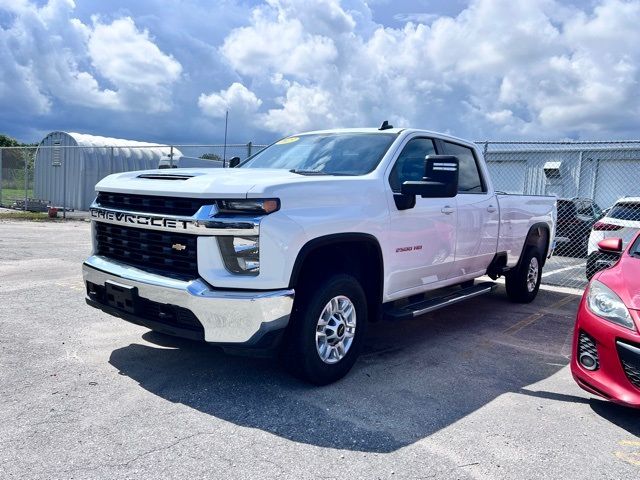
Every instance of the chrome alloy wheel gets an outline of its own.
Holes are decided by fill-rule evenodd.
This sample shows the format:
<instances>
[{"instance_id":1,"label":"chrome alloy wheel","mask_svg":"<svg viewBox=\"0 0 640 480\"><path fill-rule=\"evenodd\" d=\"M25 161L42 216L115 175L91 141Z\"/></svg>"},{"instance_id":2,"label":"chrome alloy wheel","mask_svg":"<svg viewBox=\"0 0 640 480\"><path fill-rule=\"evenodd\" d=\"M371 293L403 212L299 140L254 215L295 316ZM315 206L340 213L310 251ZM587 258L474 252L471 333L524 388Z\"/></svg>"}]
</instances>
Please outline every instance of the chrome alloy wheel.
<instances>
[{"instance_id":1,"label":"chrome alloy wheel","mask_svg":"<svg viewBox=\"0 0 640 480\"><path fill-rule=\"evenodd\" d=\"M539 271L539 263L537 257L531 257L530 263L528 268L527 277L526 283L528 292L533 292L535 289L537 284Z\"/></svg>"},{"instance_id":2,"label":"chrome alloy wheel","mask_svg":"<svg viewBox=\"0 0 640 480\"><path fill-rule=\"evenodd\" d=\"M316 331L316 346L318 354L322 361L328 364L334 364L343 359L351 347L354 339L356 326L356 313L355 308L350 299L345 296L336 296L329 301L325 306L318 320Z\"/></svg>"}]
</instances>

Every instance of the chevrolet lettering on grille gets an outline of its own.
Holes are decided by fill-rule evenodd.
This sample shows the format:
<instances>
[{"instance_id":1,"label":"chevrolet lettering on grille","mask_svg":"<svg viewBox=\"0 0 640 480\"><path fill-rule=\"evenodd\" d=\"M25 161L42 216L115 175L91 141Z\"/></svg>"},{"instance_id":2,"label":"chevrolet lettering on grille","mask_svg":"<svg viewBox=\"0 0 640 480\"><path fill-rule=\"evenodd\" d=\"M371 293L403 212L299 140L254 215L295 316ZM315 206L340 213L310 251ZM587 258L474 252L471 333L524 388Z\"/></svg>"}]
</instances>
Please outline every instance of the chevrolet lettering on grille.
<instances>
[{"instance_id":1,"label":"chevrolet lettering on grille","mask_svg":"<svg viewBox=\"0 0 640 480\"><path fill-rule=\"evenodd\" d=\"M143 215L113 211L97 208L90 208L90 214L93 219L100 220L104 220L113 223L128 225L138 225L152 227L165 228L180 230L186 230L191 221L177 219Z\"/></svg>"}]
</instances>

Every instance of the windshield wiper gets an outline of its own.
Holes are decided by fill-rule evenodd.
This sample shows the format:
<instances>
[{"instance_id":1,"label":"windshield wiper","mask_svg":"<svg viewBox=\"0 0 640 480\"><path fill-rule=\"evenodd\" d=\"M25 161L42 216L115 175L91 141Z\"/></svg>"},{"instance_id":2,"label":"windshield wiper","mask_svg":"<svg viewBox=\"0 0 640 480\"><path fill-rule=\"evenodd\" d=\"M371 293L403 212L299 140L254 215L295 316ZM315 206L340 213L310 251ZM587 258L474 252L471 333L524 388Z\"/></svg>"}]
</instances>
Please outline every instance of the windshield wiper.
<instances>
[{"instance_id":1,"label":"windshield wiper","mask_svg":"<svg viewBox=\"0 0 640 480\"><path fill-rule=\"evenodd\" d=\"M302 175L331 175L328 173L323 171L313 170L295 169L291 169L290 172Z\"/></svg>"}]
</instances>

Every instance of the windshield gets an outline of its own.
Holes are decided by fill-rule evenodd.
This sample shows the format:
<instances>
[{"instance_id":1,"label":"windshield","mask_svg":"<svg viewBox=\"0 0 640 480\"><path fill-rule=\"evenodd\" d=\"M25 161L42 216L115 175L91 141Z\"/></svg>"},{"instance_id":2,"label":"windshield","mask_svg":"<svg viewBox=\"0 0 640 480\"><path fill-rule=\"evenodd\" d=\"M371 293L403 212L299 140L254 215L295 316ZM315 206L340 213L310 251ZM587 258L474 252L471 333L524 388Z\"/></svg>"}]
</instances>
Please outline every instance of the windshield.
<instances>
[{"instance_id":1,"label":"windshield","mask_svg":"<svg viewBox=\"0 0 640 480\"><path fill-rule=\"evenodd\" d=\"M264 149L239 166L241 168L273 168L290 170L304 174L355 175L364 175L374 170L396 137L396 134L366 133L330 133L328 134L313 134L287 137Z\"/></svg>"}]
</instances>

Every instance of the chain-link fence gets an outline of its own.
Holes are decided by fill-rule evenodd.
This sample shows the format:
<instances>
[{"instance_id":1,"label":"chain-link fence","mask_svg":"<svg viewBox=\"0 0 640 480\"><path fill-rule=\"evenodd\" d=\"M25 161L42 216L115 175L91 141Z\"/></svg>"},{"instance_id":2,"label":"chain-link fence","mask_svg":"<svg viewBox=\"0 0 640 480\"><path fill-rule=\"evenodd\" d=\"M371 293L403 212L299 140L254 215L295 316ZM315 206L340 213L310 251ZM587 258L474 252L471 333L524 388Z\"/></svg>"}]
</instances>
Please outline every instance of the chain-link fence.
<instances>
[{"instance_id":1,"label":"chain-link fence","mask_svg":"<svg viewBox=\"0 0 640 480\"><path fill-rule=\"evenodd\" d=\"M36 207L34 200L34 185L35 147L22 147L18 148L0 148L0 206L10 206L11 208L31 210Z\"/></svg>"},{"instance_id":2,"label":"chain-link fence","mask_svg":"<svg viewBox=\"0 0 640 480\"><path fill-rule=\"evenodd\" d=\"M640 141L618 142L497 142L478 142L486 158L495 189L509 194L554 195L558 197L557 243L554 257L546 264L543 276L543 283L579 288L586 284L587 276L611 260L598 252L597 241L610 237L621 237L626 244L640 228ZM46 211L52 208L63 210L86 210L93 199L95 183L110 173L157 168L224 167L234 157L244 159L265 147L255 144L203 145L155 145L136 142L106 145L83 139L78 136L71 142L61 133L48 135L38 147L0 147L0 206L28 211Z\"/></svg>"},{"instance_id":3,"label":"chain-link fence","mask_svg":"<svg viewBox=\"0 0 640 480\"><path fill-rule=\"evenodd\" d=\"M512 194L551 195L558 197L557 209L558 213L555 254L546 265L543 274L543 283L569 287L580 288L586 286L587 277L611 261L611 257L598 252L598 241L608 237L621 237L626 244L640 228L640 199L634 197L640 197L640 141L616 142L478 142L483 149L492 178L496 190Z\"/></svg>"},{"instance_id":4,"label":"chain-link fence","mask_svg":"<svg viewBox=\"0 0 640 480\"><path fill-rule=\"evenodd\" d=\"M197 167L220 168L227 167L231 159L237 157L243 160L265 147L259 144L197 145L161 145L134 143L99 144L92 140L83 145L75 139L70 139L61 134L56 136L49 135L36 147L0 147L0 207L35 212L59 211L63 217L68 211L87 210L95 194L94 187L99 180L112 173L161 168L188 168Z\"/></svg>"}]
</instances>

